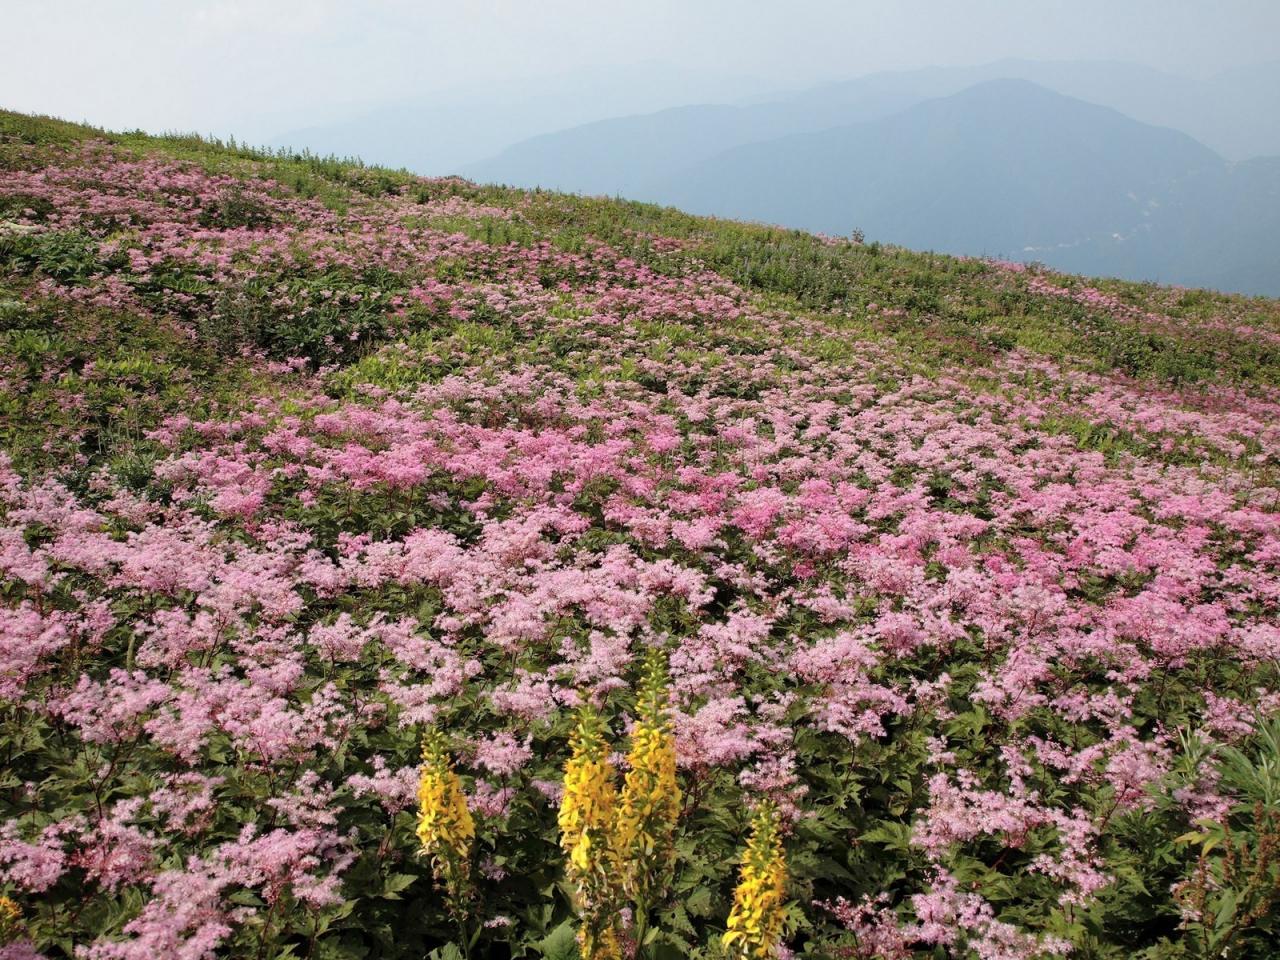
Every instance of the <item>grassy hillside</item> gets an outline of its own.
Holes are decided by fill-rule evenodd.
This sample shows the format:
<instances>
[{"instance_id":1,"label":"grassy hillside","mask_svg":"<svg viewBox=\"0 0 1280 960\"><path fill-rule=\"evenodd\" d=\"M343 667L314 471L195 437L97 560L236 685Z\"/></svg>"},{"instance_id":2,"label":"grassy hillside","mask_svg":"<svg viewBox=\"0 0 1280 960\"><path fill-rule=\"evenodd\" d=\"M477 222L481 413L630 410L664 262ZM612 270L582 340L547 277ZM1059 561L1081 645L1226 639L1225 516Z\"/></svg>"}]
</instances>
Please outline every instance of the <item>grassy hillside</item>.
<instances>
[{"instance_id":1,"label":"grassy hillside","mask_svg":"<svg viewBox=\"0 0 1280 960\"><path fill-rule=\"evenodd\" d=\"M1268 958L1280 920L1280 688L1280 302L1078 277L686 215L654 206L494 188L178 136L107 133L55 120L0 113L0 850L0 958L573 956L596 935L601 956ZM754 828L749 864L770 882L739 886L738 862Z\"/></svg>"}]
</instances>

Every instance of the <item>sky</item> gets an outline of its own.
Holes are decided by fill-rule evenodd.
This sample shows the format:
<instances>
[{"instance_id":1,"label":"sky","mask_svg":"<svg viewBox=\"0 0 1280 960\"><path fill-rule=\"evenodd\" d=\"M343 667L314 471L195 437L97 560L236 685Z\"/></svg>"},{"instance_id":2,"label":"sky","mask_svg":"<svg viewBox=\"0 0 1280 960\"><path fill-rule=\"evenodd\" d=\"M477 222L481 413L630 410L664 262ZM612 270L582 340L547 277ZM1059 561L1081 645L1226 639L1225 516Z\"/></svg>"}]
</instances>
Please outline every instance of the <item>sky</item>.
<instances>
[{"instance_id":1,"label":"sky","mask_svg":"<svg viewBox=\"0 0 1280 960\"><path fill-rule=\"evenodd\" d=\"M975 64L1003 58L1122 60L1200 76L1237 65L1280 58L1280 3L1275 0L686 0L77 0L0 0L0 34L6 38L0 64L0 106L121 128L232 133L254 141L375 105L450 91L497 95L524 89L536 78L582 76L583 97L591 97L595 78L615 70L662 72L692 100L722 98L726 86L747 96L890 69Z\"/></svg>"}]
</instances>

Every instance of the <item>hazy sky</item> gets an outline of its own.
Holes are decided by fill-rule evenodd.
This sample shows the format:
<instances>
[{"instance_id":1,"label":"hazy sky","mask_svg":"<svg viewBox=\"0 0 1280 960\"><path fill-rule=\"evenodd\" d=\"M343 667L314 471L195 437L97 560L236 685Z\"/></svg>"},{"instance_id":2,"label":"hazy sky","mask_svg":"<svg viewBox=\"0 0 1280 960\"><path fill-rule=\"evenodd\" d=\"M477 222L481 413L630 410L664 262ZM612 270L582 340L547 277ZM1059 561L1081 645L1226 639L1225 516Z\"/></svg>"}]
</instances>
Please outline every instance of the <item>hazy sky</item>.
<instances>
[{"instance_id":1,"label":"hazy sky","mask_svg":"<svg viewBox=\"0 0 1280 960\"><path fill-rule=\"evenodd\" d=\"M1232 65L1280 58L1279 0L721 0L149 0L0 0L0 34L6 38L0 64L0 106L83 119L108 126L231 132L254 138L370 104L456 87L499 86L512 80L648 61L670 62L689 72L693 100L698 75L756 77L756 86L786 88L885 69L971 64L1002 58L1126 60L1186 73L1209 73Z\"/></svg>"}]
</instances>

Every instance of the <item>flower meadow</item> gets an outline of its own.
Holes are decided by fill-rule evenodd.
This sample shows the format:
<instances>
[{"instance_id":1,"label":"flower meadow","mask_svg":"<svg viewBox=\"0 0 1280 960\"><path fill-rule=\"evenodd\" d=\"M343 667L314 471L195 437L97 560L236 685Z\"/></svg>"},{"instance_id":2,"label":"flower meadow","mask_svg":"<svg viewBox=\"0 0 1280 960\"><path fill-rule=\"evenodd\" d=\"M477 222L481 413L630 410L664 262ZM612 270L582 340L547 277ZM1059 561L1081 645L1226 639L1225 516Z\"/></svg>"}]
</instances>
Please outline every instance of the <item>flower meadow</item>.
<instances>
[{"instance_id":1,"label":"flower meadow","mask_svg":"<svg viewBox=\"0 0 1280 960\"><path fill-rule=\"evenodd\" d=\"M1277 957L1280 928L1280 307L1273 301L1063 276L1032 266L921 254L876 244L697 218L621 201L509 190L175 136L120 135L0 112L0 959L823 957L869 960Z\"/></svg>"}]
</instances>

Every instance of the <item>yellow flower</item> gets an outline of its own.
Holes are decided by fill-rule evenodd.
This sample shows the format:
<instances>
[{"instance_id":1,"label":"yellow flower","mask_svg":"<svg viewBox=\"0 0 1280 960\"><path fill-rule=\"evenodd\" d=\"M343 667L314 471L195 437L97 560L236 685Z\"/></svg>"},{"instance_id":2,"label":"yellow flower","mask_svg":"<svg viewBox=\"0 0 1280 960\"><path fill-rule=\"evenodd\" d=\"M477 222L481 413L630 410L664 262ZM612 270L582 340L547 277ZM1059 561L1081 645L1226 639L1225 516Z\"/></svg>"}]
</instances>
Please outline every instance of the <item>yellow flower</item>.
<instances>
[{"instance_id":1,"label":"yellow flower","mask_svg":"<svg viewBox=\"0 0 1280 960\"><path fill-rule=\"evenodd\" d=\"M608 759L608 746L599 716L589 708L582 708L571 740L572 754L565 768L564 792L558 814L562 848L568 857L566 872L575 889L577 905L583 923L579 935L580 954L584 960L612 960L620 955L616 932L617 910L616 862L612 852L609 832L616 802L615 771Z\"/></svg>"},{"instance_id":2,"label":"yellow flower","mask_svg":"<svg viewBox=\"0 0 1280 960\"><path fill-rule=\"evenodd\" d=\"M431 859L433 871L457 906L463 895L470 868L470 851L475 832L474 825L459 778L453 769L443 734L432 728L423 738L423 760L418 790L419 814L416 832L423 850Z\"/></svg>"},{"instance_id":3,"label":"yellow flower","mask_svg":"<svg viewBox=\"0 0 1280 960\"><path fill-rule=\"evenodd\" d=\"M741 865L739 883L735 891L734 901L722 943L731 956L743 960L765 960L773 956L781 934L786 878L786 866L776 813L772 806L764 804L757 810L752 822L752 831Z\"/></svg>"},{"instance_id":4,"label":"yellow flower","mask_svg":"<svg viewBox=\"0 0 1280 960\"><path fill-rule=\"evenodd\" d=\"M611 923L607 926L597 935L592 935L585 925L579 932L578 939L580 960L621 960L622 952L615 925Z\"/></svg>"},{"instance_id":5,"label":"yellow flower","mask_svg":"<svg viewBox=\"0 0 1280 960\"><path fill-rule=\"evenodd\" d=\"M8 896L0 895L0 944L8 943L18 935L21 922L21 910L17 903Z\"/></svg>"},{"instance_id":6,"label":"yellow flower","mask_svg":"<svg viewBox=\"0 0 1280 960\"><path fill-rule=\"evenodd\" d=\"M629 769L625 777L614 823L613 844L619 863L623 890L635 902L640 914L664 894L674 872L675 860L674 831L680 811L681 795L676 778L676 758L673 732L667 713L668 691L665 664L655 653L647 665L637 704L638 717L631 734L631 747L628 757Z\"/></svg>"}]
</instances>

